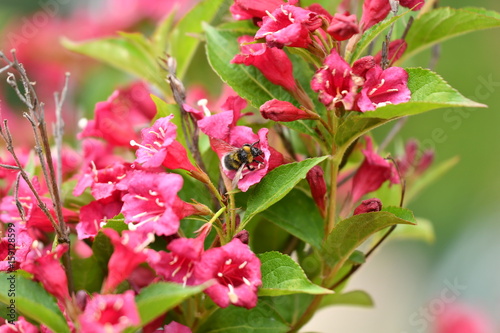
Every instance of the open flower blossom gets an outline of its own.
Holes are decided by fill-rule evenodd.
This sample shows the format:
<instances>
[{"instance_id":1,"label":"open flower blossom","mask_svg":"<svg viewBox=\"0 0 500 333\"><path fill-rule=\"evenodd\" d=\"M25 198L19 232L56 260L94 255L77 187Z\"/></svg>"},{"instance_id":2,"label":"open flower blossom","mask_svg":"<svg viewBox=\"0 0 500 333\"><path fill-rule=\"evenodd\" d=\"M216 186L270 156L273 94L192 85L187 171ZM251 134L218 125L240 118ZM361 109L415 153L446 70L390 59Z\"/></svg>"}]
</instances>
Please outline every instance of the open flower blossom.
<instances>
[{"instance_id":1,"label":"open flower blossom","mask_svg":"<svg viewBox=\"0 0 500 333\"><path fill-rule=\"evenodd\" d=\"M219 306L224 308L231 304L248 308L254 307L257 303L257 287L261 285L261 280L260 261L247 245L243 244L239 239L233 239L232 241L221 247L210 249L203 253L201 260L195 267L195 274L196 278L199 282L212 281L212 285L205 289L205 293Z\"/></svg>"},{"instance_id":2,"label":"open flower blossom","mask_svg":"<svg viewBox=\"0 0 500 333\"><path fill-rule=\"evenodd\" d=\"M41 230L42 231L53 231L53 227L50 221L39 206L38 201L26 182L21 177L19 184L19 193L18 191L19 200L24 211L24 215L26 223L26 227L30 233L32 228ZM13 223L15 224L21 221L20 215L16 205L16 201L14 196L5 196L0 202L0 220L5 223ZM55 213L51 199L44 196L42 196L49 191L43 183L41 185L35 176L31 181L35 189L40 196L42 201L46 206L50 214L55 218ZM75 219L78 216L72 211L63 207L62 211L64 220L67 221Z\"/></svg>"},{"instance_id":3,"label":"open flower blossom","mask_svg":"<svg viewBox=\"0 0 500 333\"><path fill-rule=\"evenodd\" d=\"M142 129L141 134L142 138L140 144L134 141L129 142L133 146L138 146L136 153L137 158L136 162L141 164L145 168L155 168L162 165L170 169L183 169L188 171L192 171L196 169L189 160L185 148L176 140L177 130L177 126L171 121L174 115L169 116L157 119L154 124L150 127Z\"/></svg>"},{"instance_id":4,"label":"open flower blossom","mask_svg":"<svg viewBox=\"0 0 500 333\"><path fill-rule=\"evenodd\" d=\"M26 320L23 316L19 316L19 317L16 321L12 323L6 322L0 326L0 333L39 333L40 331L38 327L34 325L27 321Z\"/></svg>"},{"instance_id":5,"label":"open flower blossom","mask_svg":"<svg viewBox=\"0 0 500 333\"><path fill-rule=\"evenodd\" d=\"M286 4L275 9L272 13L268 13L263 19L262 25L255 35L255 39L265 39L268 46L282 48L285 46L306 48L312 41L309 34L320 28L323 22L321 16L314 12L298 7L292 5Z\"/></svg>"},{"instance_id":6,"label":"open flower blossom","mask_svg":"<svg viewBox=\"0 0 500 333\"><path fill-rule=\"evenodd\" d=\"M245 144L251 144L258 142L258 147L263 153L260 164L252 171L248 170L243 173L241 178L238 183L238 188L245 193L249 187L257 183L270 171L283 163L283 156L278 152L269 146L267 136L268 132L268 128L261 128L256 135L250 127L236 125L237 120L241 118L241 109L246 105L235 101L244 101L239 97L232 99L232 109L227 108L227 110L204 118L198 121L198 125L201 131L210 137L212 149L217 153L219 160L223 158L225 154L240 148ZM236 171L223 169L226 176L231 179L235 178Z\"/></svg>"},{"instance_id":7,"label":"open flower blossom","mask_svg":"<svg viewBox=\"0 0 500 333\"><path fill-rule=\"evenodd\" d=\"M253 65L255 67L271 82L277 85L279 85L290 91L296 90L297 88L293 74L293 65L284 50L267 46L265 43L244 44L254 42L254 37L247 35L245 35L238 38L238 42L240 45L240 54L236 55L231 61L231 63L239 64L243 64L247 66Z\"/></svg>"},{"instance_id":8,"label":"open flower blossom","mask_svg":"<svg viewBox=\"0 0 500 333\"><path fill-rule=\"evenodd\" d=\"M479 310L471 307L471 306L459 303L446 304L448 305L436 316L435 329L431 332L436 333L492 333L495 331L492 320Z\"/></svg>"},{"instance_id":9,"label":"open flower blossom","mask_svg":"<svg viewBox=\"0 0 500 333\"><path fill-rule=\"evenodd\" d=\"M407 85L408 83L408 74L403 68L397 67L390 67L384 70L378 65L367 71L366 76L366 80L360 93L360 96L357 102L357 106L362 112L375 110L376 108L391 104L398 104L408 102L411 97L411 93Z\"/></svg>"},{"instance_id":10,"label":"open flower blossom","mask_svg":"<svg viewBox=\"0 0 500 333\"><path fill-rule=\"evenodd\" d=\"M204 241L209 230L207 228L195 238L178 238L171 241L166 247L170 252L161 251L157 252L153 250L148 250L148 263L156 272L160 276L165 280L174 282L189 286L198 284L194 276L195 265L199 262L204 251Z\"/></svg>"},{"instance_id":11,"label":"open flower blossom","mask_svg":"<svg viewBox=\"0 0 500 333\"><path fill-rule=\"evenodd\" d=\"M54 252L44 248L40 249L37 245L42 245L37 241L32 244L33 250L28 255L25 261L21 264L21 268L34 276L34 279L41 282L45 289L57 299L62 302L70 298L68 287L68 283L65 271L60 261L61 256L68 250L68 244L58 244Z\"/></svg>"},{"instance_id":12,"label":"open flower blossom","mask_svg":"<svg viewBox=\"0 0 500 333\"><path fill-rule=\"evenodd\" d=\"M137 132L139 128L149 123L156 113L156 107L149 95L147 88L144 83L140 82L121 90L117 90L109 97L107 101L97 103L95 110L95 118L88 121L84 129L80 134L80 138L89 137L96 137L101 138L113 145L118 146L128 147L130 140L138 140Z\"/></svg>"},{"instance_id":13,"label":"open flower blossom","mask_svg":"<svg viewBox=\"0 0 500 333\"><path fill-rule=\"evenodd\" d=\"M311 88L315 91L319 93L318 97L321 103L322 103L330 109L337 107L342 104L344 105L346 109L351 109L354 102L354 98L356 93L356 86L353 80L351 73L352 70L348 63L341 57L335 49L332 49L331 53L325 58L323 66L315 73L311 83Z\"/></svg>"},{"instance_id":14,"label":"open flower blossom","mask_svg":"<svg viewBox=\"0 0 500 333\"><path fill-rule=\"evenodd\" d=\"M78 317L81 327L84 327L86 331L98 333L121 332L126 328L140 324L140 319L134 297L134 292L129 290L121 294L103 295L95 294L87 303L85 309L82 314Z\"/></svg>"},{"instance_id":15,"label":"open flower blossom","mask_svg":"<svg viewBox=\"0 0 500 333\"><path fill-rule=\"evenodd\" d=\"M108 276L104 285L103 290L109 292L113 291L120 283L126 279L139 264L145 262L147 257L145 249L154 239L154 235L151 233L147 234L135 231L123 231L120 237L117 231L106 227L102 232L110 238L114 248L113 254L111 256L108 263Z\"/></svg>"},{"instance_id":16,"label":"open flower blossom","mask_svg":"<svg viewBox=\"0 0 500 333\"><path fill-rule=\"evenodd\" d=\"M385 181L389 180L392 184L396 184L400 182L400 180L395 167L390 161L385 159L377 154L373 147L372 139L369 136L365 137L366 143L366 149L363 150L364 160L354 176L352 182L352 191L351 189L352 202L356 202L366 194L377 190Z\"/></svg>"},{"instance_id":17,"label":"open flower blossom","mask_svg":"<svg viewBox=\"0 0 500 333\"><path fill-rule=\"evenodd\" d=\"M178 323L174 321L173 321L167 325L165 325L163 331L159 331L157 332L172 333L190 333L192 332L190 328L184 325Z\"/></svg>"},{"instance_id":18,"label":"open flower blossom","mask_svg":"<svg viewBox=\"0 0 500 333\"><path fill-rule=\"evenodd\" d=\"M19 269L20 264L25 261L29 252L32 248L33 238L29 234L25 227L19 223L13 225L14 233L9 232L12 230L7 230L7 234L14 234L15 232L14 242L12 242L12 236L7 235L0 239L0 271L13 271Z\"/></svg>"},{"instance_id":19,"label":"open flower blossom","mask_svg":"<svg viewBox=\"0 0 500 333\"><path fill-rule=\"evenodd\" d=\"M123 203L122 212L125 217L125 223L129 224L129 229L148 233L151 232L161 235L172 235L178 231L180 218L175 212L174 206L177 202L177 192L182 188L183 180L181 176L176 174L156 173L150 173L142 171L136 171L131 176L128 185L128 193L123 196Z\"/></svg>"}]
</instances>

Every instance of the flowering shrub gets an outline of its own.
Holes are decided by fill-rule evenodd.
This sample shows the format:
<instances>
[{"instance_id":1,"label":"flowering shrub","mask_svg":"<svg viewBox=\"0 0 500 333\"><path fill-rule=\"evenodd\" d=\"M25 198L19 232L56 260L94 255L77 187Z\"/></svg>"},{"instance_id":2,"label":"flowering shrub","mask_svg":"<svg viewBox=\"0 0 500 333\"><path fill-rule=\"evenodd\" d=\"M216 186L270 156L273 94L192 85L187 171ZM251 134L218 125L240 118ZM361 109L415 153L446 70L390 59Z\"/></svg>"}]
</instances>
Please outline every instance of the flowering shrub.
<instances>
[{"instance_id":1,"label":"flowering shrub","mask_svg":"<svg viewBox=\"0 0 500 333\"><path fill-rule=\"evenodd\" d=\"M392 121L400 125L405 117L445 107L485 107L461 95L430 69L398 67L421 50L465 32L500 26L499 14L476 8L457 9L433 7L434 1L364 0L359 14L354 10L358 1L343 1L335 11L328 4L275 0L262 1L234 0L228 11L223 0L205 0L177 17L169 5L159 6L152 1L142 3L109 1L107 24L97 23L81 13L53 26L71 27L70 20L91 26L89 36L74 35L61 41L65 49L102 61L134 77L134 81L121 85L106 99L98 102L90 119L81 119L76 147L62 146L64 98L77 90L85 98L85 89L66 83L61 94L44 110L43 99L48 97L40 65L32 59L34 52L18 38L18 52L1 53L1 71L27 110L24 115L35 136L17 143L18 121L7 105L0 133L5 145L1 153L0 218L2 222L0 300L8 306L0 332L242 332L296 332L321 308L334 304L372 305L367 292L343 292L348 280L396 228L418 236L430 227L422 227L405 204L451 163L433 166L433 151L420 151L417 141L408 142L403 152L391 157L385 150L387 142L377 145L369 131ZM143 20L154 26L153 33L127 32L112 35L115 29L134 31ZM61 67L52 67L49 87L61 85ZM54 138L48 134L46 119L56 119ZM208 65L221 80L204 78ZM44 117L54 107L57 116ZM201 89L191 82L204 81ZM97 64L88 62L86 68L96 68ZM124 15L116 15L124 5ZM209 97L218 90L219 98ZM87 72L77 75L83 81Z\"/></svg>"}]
</instances>

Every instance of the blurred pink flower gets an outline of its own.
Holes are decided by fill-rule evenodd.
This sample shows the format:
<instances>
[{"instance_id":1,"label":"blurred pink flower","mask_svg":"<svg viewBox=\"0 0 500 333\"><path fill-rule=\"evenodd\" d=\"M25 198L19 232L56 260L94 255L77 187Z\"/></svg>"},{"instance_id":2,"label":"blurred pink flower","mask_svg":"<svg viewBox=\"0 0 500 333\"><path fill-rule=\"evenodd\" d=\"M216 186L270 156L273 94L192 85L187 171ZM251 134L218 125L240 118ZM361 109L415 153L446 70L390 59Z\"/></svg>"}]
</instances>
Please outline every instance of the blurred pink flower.
<instances>
[{"instance_id":1,"label":"blurred pink flower","mask_svg":"<svg viewBox=\"0 0 500 333\"><path fill-rule=\"evenodd\" d=\"M81 326L88 332L99 333L121 332L128 327L140 324L140 319L134 297L134 291L128 290L122 294L104 295L96 294L88 301L84 311L78 318Z\"/></svg>"},{"instance_id":2,"label":"blurred pink flower","mask_svg":"<svg viewBox=\"0 0 500 333\"><path fill-rule=\"evenodd\" d=\"M354 15L336 13L331 20L329 25L327 29L328 34L329 34L335 39L339 41L343 41L348 39L359 32L359 29L356 16Z\"/></svg>"},{"instance_id":3,"label":"blurred pink flower","mask_svg":"<svg viewBox=\"0 0 500 333\"><path fill-rule=\"evenodd\" d=\"M10 323L6 322L0 326L0 333L39 333L39 328L36 326L27 321L26 320L23 316L19 316L19 317L14 323Z\"/></svg>"},{"instance_id":4,"label":"blurred pink flower","mask_svg":"<svg viewBox=\"0 0 500 333\"><path fill-rule=\"evenodd\" d=\"M362 31L365 31L374 25L386 18L389 13L391 9L390 5L389 0L365 0L363 3L363 10L361 19L360 24Z\"/></svg>"},{"instance_id":5,"label":"blurred pink flower","mask_svg":"<svg viewBox=\"0 0 500 333\"><path fill-rule=\"evenodd\" d=\"M444 311L438 314L436 318L434 333L493 333L494 331L492 322L482 313L477 310L463 304L448 304Z\"/></svg>"}]
</instances>

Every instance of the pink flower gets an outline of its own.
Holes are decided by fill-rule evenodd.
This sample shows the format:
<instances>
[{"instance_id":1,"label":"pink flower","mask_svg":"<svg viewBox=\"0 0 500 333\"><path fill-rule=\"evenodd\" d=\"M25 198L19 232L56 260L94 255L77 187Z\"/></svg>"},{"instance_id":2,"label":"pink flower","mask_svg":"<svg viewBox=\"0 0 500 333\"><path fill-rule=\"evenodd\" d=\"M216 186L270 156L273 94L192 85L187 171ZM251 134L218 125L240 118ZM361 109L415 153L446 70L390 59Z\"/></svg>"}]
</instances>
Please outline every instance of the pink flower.
<instances>
[{"instance_id":1,"label":"pink flower","mask_svg":"<svg viewBox=\"0 0 500 333\"><path fill-rule=\"evenodd\" d=\"M409 176L413 173L418 175L422 173L429 167L432 162L434 158L434 152L431 150L427 150L423 152L419 152L419 143L415 140L409 140L405 147L405 154L397 158L398 167L401 174L405 176Z\"/></svg>"},{"instance_id":2,"label":"pink flower","mask_svg":"<svg viewBox=\"0 0 500 333\"><path fill-rule=\"evenodd\" d=\"M0 239L0 260L0 271L14 271L19 269L20 264L26 260L28 254L32 247L33 240L26 229L20 224L7 224L5 232L6 236Z\"/></svg>"},{"instance_id":3,"label":"pink flower","mask_svg":"<svg viewBox=\"0 0 500 333\"><path fill-rule=\"evenodd\" d=\"M355 15L344 14L336 13L333 17L328 28L327 27L327 32L335 39L339 41L347 40L348 39L359 32L359 28L357 23L357 19Z\"/></svg>"},{"instance_id":4,"label":"pink flower","mask_svg":"<svg viewBox=\"0 0 500 333\"><path fill-rule=\"evenodd\" d=\"M174 321L173 321L167 325L164 326L164 330L163 331L159 331L157 332L172 333L190 333L192 332L190 328L184 325L178 323Z\"/></svg>"},{"instance_id":5,"label":"pink flower","mask_svg":"<svg viewBox=\"0 0 500 333\"><path fill-rule=\"evenodd\" d=\"M415 11L418 10L420 10L424 5L425 1L423 0L400 0L400 5L407 8L410 8Z\"/></svg>"},{"instance_id":6,"label":"pink flower","mask_svg":"<svg viewBox=\"0 0 500 333\"><path fill-rule=\"evenodd\" d=\"M382 203L379 199L375 198L371 198L373 199L367 199L362 201L359 206L354 209L353 215L357 215L370 212L377 212L381 210L382 208Z\"/></svg>"},{"instance_id":7,"label":"pink flower","mask_svg":"<svg viewBox=\"0 0 500 333\"><path fill-rule=\"evenodd\" d=\"M6 319L5 323L0 326L0 333L39 333L39 331L38 327L25 320L24 316L20 316L14 323L8 323Z\"/></svg>"},{"instance_id":8,"label":"pink flower","mask_svg":"<svg viewBox=\"0 0 500 333\"><path fill-rule=\"evenodd\" d=\"M432 332L439 333L491 333L494 331L492 321L479 311L463 304L450 304L442 311L440 311L436 319L435 330Z\"/></svg>"},{"instance_id":9,"label":"pink flower","mask_svg":"<svg viewBox=\"0 0 500 333\"><path fill-rule=\"evenodd\" d=\"M411 93L407 86L408 80L408 74L403 68L395 67L391 67L384 70L379 66L375 66L366 73L366 80L360 94L357 105L362 112L375 110L376 108L391 104L397 104L407 102L411 99Z\"/></svg>"},{"instance_id":10,"label":"pink flower","mask_svg":"<svg viewBox=\"0 0 500 333\"><path fill-rule=\"evenodd\" d=\"M212 281L214 284L207 288L205 292L219 307L226 307L231 304L248 308L254 307L257 303L257 287L261 285L260 261L251 250L238 239L233 239L231 242L221 247L209 249L202 256L201 261L195 266L195 275L199 282Z\"/></svg>"},{"instance_id":11,"label":"pink flower","mask_svg":"<svg viewBox=\"0 0 500 333\"><path fill-rule=\"evenodd\" d=\"M172 240L168 245L167 249L172 252L166 252L162 251L158 252L151 250L148 251L148 263L156 272L160 276L165 280L183 284L184 286L197 284L193 272L194 274L195 265L200 261L204 248L204 241L207 233L204 233L195 238L180 238Z\"/></svg>"},{"instance_id":12,"label":"pink flower","mask_svg":"<svg viewBox=\"0 0 500 333\"><path fill-rule=\"evenodd\" d=\"M255 39L265 39L268 46L282 48L285 46L306 48L312 41L309 33L314 31L323 25L322 18L317 13L298 7L291 5L283 5L277 8L269 15L264 17L262 25L255 35Z\"/></svg>"},{"instance_id":13,"label":"pink flower","mask_svg":"<svg viewBox=\"0 0 500 333\"><path fill-rule=\"evenodd\" d=\"M21 264L21 269L22 269L33 275L34 279L41 282L45 290L56 297L60 301L64 303L64 301L70 298L68 288L68 284L65 271L59 260L59 259L68 249L68 244L59 244L53 252L44 249L44 252L37 248L36 248L28 254L26 261Z\"/></svg>"},{"instance_id":14,"label":"pink flower","mask_svg":"<svg viewBox=\"0 0 500 333\"><path fill-rule=\"evenodd\" d=\"M353 178L351 194L353 203L357 201L363 196L378 189L385 181L389 180L394 184L399 183L399 177L393 164L380 156L374 151L371 137L365 137L366 143L366 149L362 151L365 157L365 158Z\"/></svg>"},{"instance_id":15,"label":"pink flower","mask_svg":"<svg viewBox=\"0 0 500 333\"><path fill-rule=\"evenodd\" d=\"M351 109L354 101L356 87L351 75L351 68L347 62L341 57L335 49L332 49L331 54L325 58L323 67L316 72L311 82L311 86L313 90L319 93L319 101L331 109L340 105L343 104L346 109Z\"/></svg>"},{"instance_id":16,"label":"pink flower","mask_svg":"<svg viewBox=\"0 0 500 333\"><path fill-rule=\"evenodd\" d=\"M389 13L391 9L390 5L389 0L365 0L363 4L363 11L361 19L360 24L362 31L365 31L374 25L378 23L384 19Z\"/></svg>"},{"instance_id":17,"label":"pink flower","mask_svg":"<svg viewBox=\"0 0 500 333\"><path fill-rule=\"evenodd\" d=\"M106 228L101 231L110 238L114 248L114 251L108 263L108 276L104 284L103 290L106 292L112 292L120 283L126 279L139 264L145 262L147 257L145 247L154 240L154 235L131 231L123 231L121 236L113 229Z\"/></svg>"},{"instance_id":18,"label":"pink flower","mask_svg":"<svg viewBox=\"0 0 500 333\"><path fill-rule=\"evenodd\" d=\"M121 332L126 328L140 324L140 317L135 303L133 291L129 290L122 294L110 295L102 295L96 294L87 304L83 313L78 317L80 322L81 327L84 327L86 331L97 333L116 333Z\"/></svg>"},{"instance_id":19,"label":"pink flower","mask_svg":"<svg viewBox=\"0 0 500 333\"><path fill-rule=\"evenodd\" d=\"M266 119L270 119L274 121L288 122L297 120L302 119L311 119L315 118L314 114L311 114L299 108L295 107L292 103L285 101L281 101L274 99L263 104L260 108L261 115Z\"/></svg>"},{"instance_id":20,"label":"pink flower","mask_svg":"<svg viewBox=\"0 0 500 333\"><path fill-rule=\"evenodd\" d=\"M318 207L323 216L326 214L326 198L327 188L326 183L324 177L324 173L323 169L319 166L315 166L307 173L306 180L308 181L311 191L312 196Z\"/></svg>"},{"instance_id":21,"label":"pink flower","mask_svg":"<svg viewBox=\"0 0 500 333\"><path fill-rule=\"evenodd\" d=\"M131 176L128 188L128 193L123 196L123 205L122 212L125 217L125 223L129 224L129 229L136 229L142 232L153 232L159 235L171 235L177 232L179 225L179 218L176 214L173 206L177 201L177 192L182 188L183 180L181 176L176 174L154 173L149 173L141 171L136 171Z\"/></svg>"},{"instance_id":22,"label":"pink flower","mask_svg":"<svg viewBox=\"0 0 500 333\"><path fill-rule=\"evenodd\" d=\"M106 101L97 103L95 111L95 120L89 120L86 126L79 136L81 138L92 136L102 138L113 145L119 146L128 147L131 140L136 140L138 127L146 126L156 113L156 107L149 95L147 88L144 83L137 83L127 88L115 91Z\"/></svg>"},{"instance_id":23,"label":"pink flower","mask_svg":"<svg viewBox=\"0 0 500 333\"><path fill-rule=\"evenodd\" d=\"M260 19L266 15L266 11L271 12L276 8L286 3L285 1L281 0L235 0L231 6L230 11L234 19L239 20L254 19L252 18Z\"/></svg>"},{"instance_id":24,"label":"pink flower","mask_svg":"<svg viewBox=\"0 0 500 333\"><path fill-rule=\"evenodd\" d=\"M240 54L236 55L231 61L231 63L242 64L248 66L253 65L271 82L277 85L279 85L290 91L296 90L297 88L293 74L293 67L292 63L284 51L280 49L270 47L263 43L257 43L245 45L243 44L254 42L254 37L246 35L238 38L238 41L240 45Z\"/></svg>"},{"instance_id":25,"label":"pink flower","mask_svg":"<svg viewBox=\"0 0 500 333\"><path fill-rule=\"evenodd\" d=\"M26 221L26 227L29 229L35 228L44 231L53 231L53 227L50 221L39 206L35 196L25 181L21 177L19 188L19 200L24 210L24 214ZM21 221L18 209L17 209L14 196L5 196L0 203L0 220L6 223L17 223ZM55 213L51 199L43 196L48 190L38 182L36 177L31 180L31 181L35 189L40 196L42 201L47 207L51 215L55 218ZM73 211L63 208L63 217L66 222L77 217Z\"/></svg>"},{"instance_id":26,"label":"pink flower","mask_svg":"<svg viewBox=\"0 0 500 333\"><path fill-rule=\"evenodd\" d=\"M141 164L146 168L155 168L162 165L170 169L183 169L189 171L193 171L196 169L188 159L186 150L180 143L175 140L176 136L177 126L171 122L173 115L157 119L152 127L144 128L141 132L142 139L140 145L133 141L129 144L139 147L136 153L137 158L136 162Z\"/></svg>"},{"instance_id":27,"label":"pink flower","mask_svg":"<svg viewBox=\"0 0 500 333\"><path fill-rule=\"evenodd\" d=\"M249 187L259 182L269 171L283 163L283 158L281 154L269 146L267 138L268 129L262 127L256 135L250 127L242 126L236 126L236 122L241 116L242 103L231 103L234 105L232 109L213 115L204 118L197 122L201 131L209 136L211 140L211 146L221 160L228 153L242 147L246 144L252 144L258 141L257 147L264 153L259 158L262 163L256 165L255 170L247 170L243 173L241 178L238 183L238 188L245 193ZM237 171L224 169L224 172L228 178L233 179ZM242 100L239 97L235 100Z\"/></svg>"}]
</instances>

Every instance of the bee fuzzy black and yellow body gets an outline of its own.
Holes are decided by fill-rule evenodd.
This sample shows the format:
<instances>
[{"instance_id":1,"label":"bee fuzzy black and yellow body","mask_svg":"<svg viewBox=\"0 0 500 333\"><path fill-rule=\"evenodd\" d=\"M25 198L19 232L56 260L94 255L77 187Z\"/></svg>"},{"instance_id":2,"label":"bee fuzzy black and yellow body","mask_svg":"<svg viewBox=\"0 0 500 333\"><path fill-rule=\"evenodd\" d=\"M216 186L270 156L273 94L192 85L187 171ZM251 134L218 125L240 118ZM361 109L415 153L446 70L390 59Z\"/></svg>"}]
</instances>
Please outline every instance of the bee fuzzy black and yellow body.
<instances>
[{"instance_id":1,"label":"bee fuzzy black and yellow body","mask_svg":"<svg viewBox=\"0 0 500 333\"><path fill-rule=\"evenodd\" d=\"M250 170L255 170L250 165L252 162L263 163L254 158L264 154L261 150L255 146L258 142L251 144L245 144L240 148L225 155L222 160L223 164L226 169L236 171L245 166Z\"/></svg>"}]
</instances>

